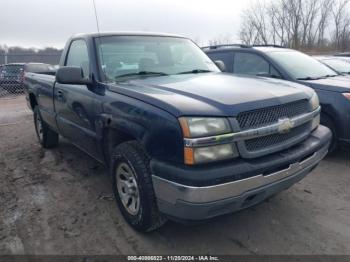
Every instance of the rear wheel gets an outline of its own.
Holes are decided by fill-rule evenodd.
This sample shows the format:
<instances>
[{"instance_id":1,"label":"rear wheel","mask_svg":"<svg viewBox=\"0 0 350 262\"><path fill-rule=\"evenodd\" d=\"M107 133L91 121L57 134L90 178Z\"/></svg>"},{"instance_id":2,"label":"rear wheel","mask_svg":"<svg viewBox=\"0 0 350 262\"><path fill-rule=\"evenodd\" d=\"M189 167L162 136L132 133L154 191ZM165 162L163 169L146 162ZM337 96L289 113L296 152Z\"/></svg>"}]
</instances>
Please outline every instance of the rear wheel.
<instances>
[{"instance_id":1,"label":"rear wheel","mask_svg":"<svg viewBox=\"0 0 350 262\"><path fill-rule=\"evenodd\" d=\"M149 159L142 146L136 141L129 141L121 144L115 148L111 161L111 173L113 185L113 190L117 204L124 218L131 226L137 230L145 232L151 231L156 229L163 225L167 220L159 213L151 178L151 174L149 164Z\"/></svg>"},{"instance_id":2,"label":"rear wheel","mask_svg":"<svg viewBox=\"0 0 350 262\"><path fill-rule=\"evenodd\" d=\"M331 130L332 134L332 138L331 143L329 149L329 153L331 153L335 152L338 147L338 138L335 126L331 118L324 114L322 114L321 117L321 124L327 127Z\"/></svg>"},{"instance_id":3,"label":"rear wheel","mask_svg":"<svg viewBox=\"0 0 350 262\"><path fill-rule=\"evenodd\" d=\"M34 121L36 133L39 141L41 145L45 148L52 148L58 145L59 139L59 135L48 126L43 120L40 113L38 106L35 106L34 111Z\"/></svg>"}]
</instances>

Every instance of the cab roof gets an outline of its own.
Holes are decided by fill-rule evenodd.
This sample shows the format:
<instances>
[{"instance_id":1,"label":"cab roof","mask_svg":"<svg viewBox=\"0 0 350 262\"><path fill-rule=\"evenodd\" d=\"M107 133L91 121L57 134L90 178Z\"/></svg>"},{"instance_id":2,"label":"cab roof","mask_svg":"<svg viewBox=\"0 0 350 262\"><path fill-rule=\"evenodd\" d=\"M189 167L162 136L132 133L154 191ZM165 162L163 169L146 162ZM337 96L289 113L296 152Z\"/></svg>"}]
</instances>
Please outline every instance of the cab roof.
<instances>
[{"instance_id":1,"label":"cab roof","mask_svg":"<svg viewBox=\"0 0 350 262\"><path fill-rule=\"evenodd\" d=\"M103 32L97 33L99 32L85 33L79 33L72 36L72 38L87 38L91 37L92 38L110 36L153 36L170 37L183 38L187 38L185 37L180 35L165 33L154 32L134 31L117 31L115 32Z\"/></svg>"},{"instance_id":2,"label":"cab roof","mask_svg":"<svg viewBox=\"0 0 350 262\"><path fill-rule=\"evenodd\" d=\"M246 49L263 52L265 53L269 52L286 51L295 51L295 50L276 45L254 45L234 44L228 44L226 45L216 45L212 46L202 47L203 50L207 52L215 52L223 50L233 50Z\"/></svg>"}]
</instances>

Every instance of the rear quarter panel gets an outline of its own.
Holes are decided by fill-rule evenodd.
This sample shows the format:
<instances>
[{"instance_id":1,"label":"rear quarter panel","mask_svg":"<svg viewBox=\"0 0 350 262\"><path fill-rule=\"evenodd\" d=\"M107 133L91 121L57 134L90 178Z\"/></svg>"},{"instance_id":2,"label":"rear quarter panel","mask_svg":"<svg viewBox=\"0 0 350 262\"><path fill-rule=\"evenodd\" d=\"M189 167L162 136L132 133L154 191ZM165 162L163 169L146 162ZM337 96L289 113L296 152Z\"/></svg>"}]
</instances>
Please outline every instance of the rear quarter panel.
<instances>
[{"instance_id":1,"label":"rear quarter panel","mask_svg":"<svg viewBox=\"0 0 350 262\"><path fill-rule=\"evenodd\" d=\"M55 81L55 76L42 74L30 73L26 73L25 80L24 85L25 83L25 90L27 99L29 102L29 96L34 95L37 103L39 107L40 112L44 121L48 124L55 130L57 130L57 127L55 117L55 113L53 101L53 92Z\"/></svg>"}]
</instances>

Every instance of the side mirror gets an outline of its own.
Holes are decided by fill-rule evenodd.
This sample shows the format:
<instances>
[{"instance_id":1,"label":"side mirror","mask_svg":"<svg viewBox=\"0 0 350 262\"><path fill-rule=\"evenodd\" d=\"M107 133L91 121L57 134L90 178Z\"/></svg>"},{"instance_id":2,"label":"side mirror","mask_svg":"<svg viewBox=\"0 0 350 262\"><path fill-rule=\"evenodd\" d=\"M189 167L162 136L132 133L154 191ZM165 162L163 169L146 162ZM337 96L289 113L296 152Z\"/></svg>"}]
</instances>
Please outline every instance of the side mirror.
<instances>
[{"instance_id":1,"label":"side mirror","mask_svg":"<svg viewBox=\"0 0 350 262\"><path fill-rule=\"evenodd\" d=\"M87 85L92 83L93 82L89 79L85 78L84 77L83 71L81 67L70 67L66 66L68 67L62 67L57 70L56 75L56 81L61 84L83 85Z\"/></svg>"},{"instance_id":2,"label":"side mirror","mask_svg":"<svg viewBox=\"0 0 350 262\"><path fill-rule=\"evenodd\" d=\"M214 62L219 69L223 72L227 71L226 70L226 68L224 62L220 60L218 60L214 61Z\"/></svg>"}]
</instances>

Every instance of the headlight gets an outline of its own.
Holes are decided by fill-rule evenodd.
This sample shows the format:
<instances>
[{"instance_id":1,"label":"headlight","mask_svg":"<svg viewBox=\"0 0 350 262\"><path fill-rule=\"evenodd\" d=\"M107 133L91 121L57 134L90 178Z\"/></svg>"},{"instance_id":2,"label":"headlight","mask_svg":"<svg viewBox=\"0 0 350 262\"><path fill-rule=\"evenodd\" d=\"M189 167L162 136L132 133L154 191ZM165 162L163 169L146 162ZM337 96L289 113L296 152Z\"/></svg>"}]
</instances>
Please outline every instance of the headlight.
<instances>
[{"instance_id":1,"label":"headlight","mask_svg":"<svg viewBox=\"0 0 350 262\"><path fill-rule=\"evenodd\" d=\"M190 140L195 140L200 138L211 137L213 136L218 139L228 133L232 132L229 122L226 118L200 117L183 117L179 119L182 130L184 138ZM184 160L185 164L191 165L203 163L207 163L221 160L233 158L238 156L238 152L235 143L227 143L225 144L205 146L190 146L186 145L184 149Z\"/></svg>"},{"instance_id":2,"label":"headlight","mask_svg":"<svg viewBox=\"0 0 350 262\"><path fill-rule=\"evenodd\" d=\"M319 103L319 99L317 94L315 92L314 94L310 100L310 102L312 107L312 111L316 110L319 106L320 105Z\"/></svg>"},{"instance_id":3,"label":"headlight","mask_svg":"<svg viewBox=\"0 0 350 262\"><path fill-rule=\"evenodd\" d=\"M343 93L343 94L346 98L350 100L350 93Z\"/></svg>"},{"instance_id":4,"label":"headlight","mask_svg":"<svg viewBox=\"0 0 350 262\"><path fill-rule=\"evenodd\" d=\"M188 138L203 137L229 133L231 130L228 120L225 118L216 118L196 117L183 117L179 119L180 123L183 133L184 137Z\"/></svg>"},{"instance_id":5,"label":"headlight","mask_svg":"<svg viewBox=\"0 0 350 262\"><path fill-rule=\"evenodd\" d=\"M213 162L232 158L237 157L238 157L238 153L235 144L224 144L222 145L218 145L205 147L201 147L195 148L185 147L185 163L190 165L197 164Z\"/></svg>"}]
</instances>

